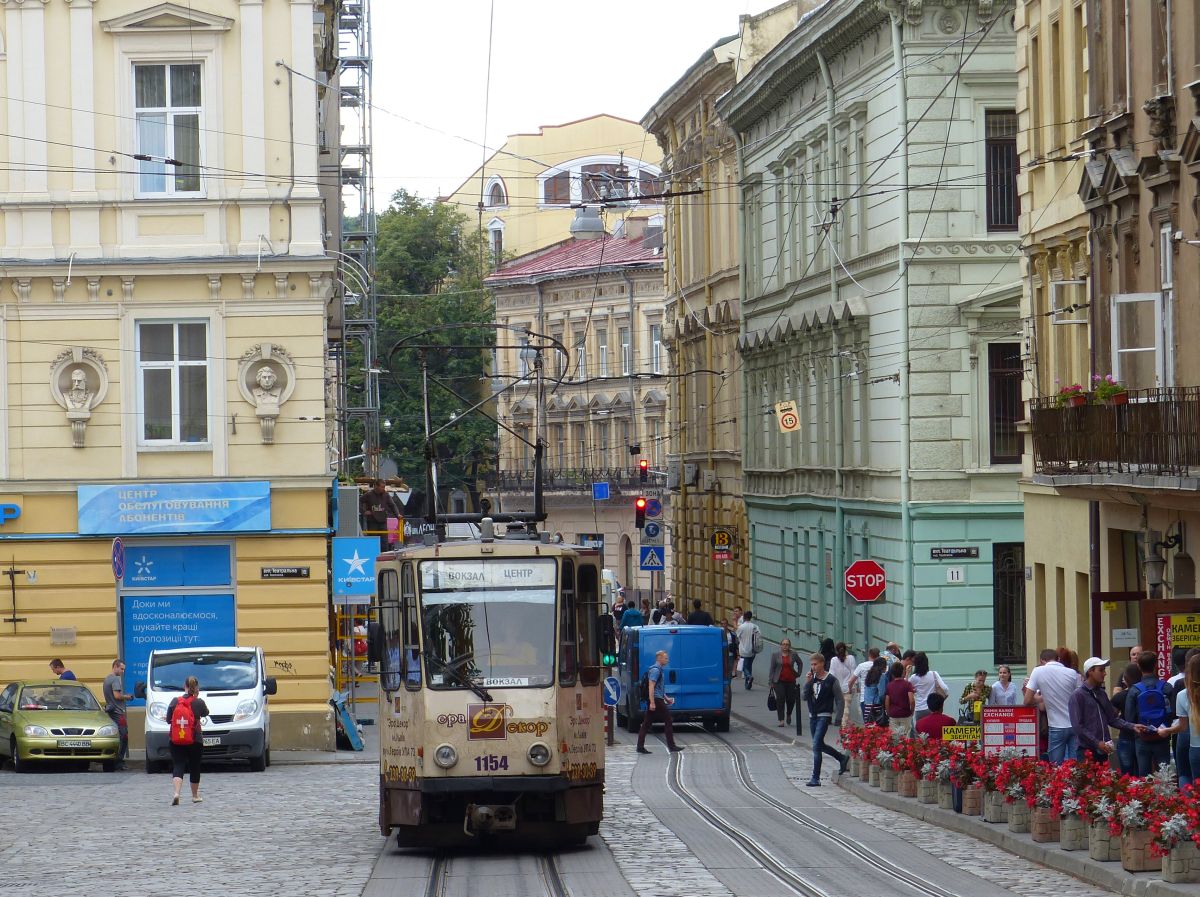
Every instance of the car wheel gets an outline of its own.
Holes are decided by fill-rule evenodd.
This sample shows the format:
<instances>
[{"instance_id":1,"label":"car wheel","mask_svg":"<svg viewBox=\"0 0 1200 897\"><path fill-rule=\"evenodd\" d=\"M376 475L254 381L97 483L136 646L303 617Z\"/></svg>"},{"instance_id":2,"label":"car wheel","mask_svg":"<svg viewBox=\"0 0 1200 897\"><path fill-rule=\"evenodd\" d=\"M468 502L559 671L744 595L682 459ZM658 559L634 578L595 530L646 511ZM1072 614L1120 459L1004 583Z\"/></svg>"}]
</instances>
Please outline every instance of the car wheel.
<instances>
[{"instance_id":1,"label":"car wheel","mask_svg":"<svg viewBox=\"0 0 1200 897\"><path fill-rule=\"evenodd\" d=\"M264 750L264 754L254 757L249 757L250 771L255 772L261 772L265 771L267 765L266 760L266 754Z\"/></svg>"},{"instance_id":2,"label":"car wheel","mask_svg":"<svg viewBox=\"0 0 1200 897\"><path fill-rule=\"evenodd\" d=\"M716 720L715 728L717 732L724 733L728 733L730 730L730 718L728 714L724 714Z\"/></svg>"},{"instance_id":3,"label":"car wheel","mask_svg":"<svg viewBox=\"0 0 1200 897\"><path fill-rule=\"evenodd\" d=\"M29 767L28 763L19 757L19 752L17 743L14 737L10 742L10 746L11 756L14 772L21 773L29 772Z\"/></svg>"},{"instance_id":4,"label":"car wheel","mask_svg":"<svg viewBox=\"0 0 1200 897\"><path fill-rule=\"evenodd\" d=\"M271 765L271 755L269 747L264 750L265 766L270 767Z\"/></svg>"},{"instance_id":5,"label":"car wheel","mask_svg":"<svg viewBox=\"0 0 1200 897\"><path fill-rule=\"evenodd\" d=\"M102 770L107 773L115 772L117 768L117 760L106 760L102 762ZM147 767L149 770L149 763L147 763Z\"/></svg>"}]
</instances>

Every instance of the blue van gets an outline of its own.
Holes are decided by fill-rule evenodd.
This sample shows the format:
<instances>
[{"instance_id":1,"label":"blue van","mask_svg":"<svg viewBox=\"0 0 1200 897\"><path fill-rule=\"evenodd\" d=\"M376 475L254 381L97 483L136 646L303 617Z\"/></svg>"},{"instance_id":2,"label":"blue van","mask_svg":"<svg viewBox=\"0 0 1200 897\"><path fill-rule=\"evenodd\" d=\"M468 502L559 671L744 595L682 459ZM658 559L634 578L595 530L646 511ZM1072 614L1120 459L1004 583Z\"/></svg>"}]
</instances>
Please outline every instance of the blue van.
<instances>
[{"instance_id":1,"label":"blue van","mask_svg":"<svg viewBox=\"0 0 1200 897\"><path fill-rule=\"evenodd\" d=\"M638 731L648 704L640 699L639 686L643 675L654 662L658 650L667 650L669 657L665 693L674 700L671 711L673 721L700 721L710 731L728 732L730 724L732 666L722 627L695 625L654 625L624 628L618 659L618 674L622 687L622 700L616 710L618 722L632 732Z\"/></svg>"}]
</instances>

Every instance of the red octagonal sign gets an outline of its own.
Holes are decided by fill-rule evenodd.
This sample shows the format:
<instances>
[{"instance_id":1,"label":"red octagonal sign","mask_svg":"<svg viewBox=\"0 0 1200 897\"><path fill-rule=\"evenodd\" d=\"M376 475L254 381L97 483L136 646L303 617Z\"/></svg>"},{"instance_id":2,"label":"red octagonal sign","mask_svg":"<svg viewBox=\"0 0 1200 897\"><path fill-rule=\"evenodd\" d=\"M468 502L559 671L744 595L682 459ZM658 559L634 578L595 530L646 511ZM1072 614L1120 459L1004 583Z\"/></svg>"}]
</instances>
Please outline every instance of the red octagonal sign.
<instances>
[{"instance_id":1,"label":"red octagonal sign","mask_svg":"<svg viewBox=\"0 0 1200 897\"><path fill-rule=\"evenodd\" d=\"M846 569L844 577L845 589L848 594L857 601L862 603L873 602L881 598L886 588L886 580L884 568L874 560L857 560Z\"/></svg>"}]
</instances>

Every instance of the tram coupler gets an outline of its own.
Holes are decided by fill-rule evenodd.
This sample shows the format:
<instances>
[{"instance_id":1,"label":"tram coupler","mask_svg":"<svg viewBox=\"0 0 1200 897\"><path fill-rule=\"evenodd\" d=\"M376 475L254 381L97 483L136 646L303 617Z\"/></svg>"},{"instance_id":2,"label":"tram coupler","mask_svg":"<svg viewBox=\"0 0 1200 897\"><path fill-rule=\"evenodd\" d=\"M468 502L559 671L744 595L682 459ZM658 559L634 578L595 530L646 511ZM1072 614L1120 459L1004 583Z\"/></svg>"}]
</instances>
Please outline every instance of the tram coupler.
<instances>
[{"instance_id":1,"label":"tram coupler","mask_svg":"<svg viewBox=\"0 0 1200 897\"><path fill-rule=\"evenodd\" d=\"M463 830L468 834L473 835L488 833L496 831L514 831L517 826L517 815L515 805L511 804L491 805L469 804L466 809L466 816Z\"/></svg>"}]
</instances>

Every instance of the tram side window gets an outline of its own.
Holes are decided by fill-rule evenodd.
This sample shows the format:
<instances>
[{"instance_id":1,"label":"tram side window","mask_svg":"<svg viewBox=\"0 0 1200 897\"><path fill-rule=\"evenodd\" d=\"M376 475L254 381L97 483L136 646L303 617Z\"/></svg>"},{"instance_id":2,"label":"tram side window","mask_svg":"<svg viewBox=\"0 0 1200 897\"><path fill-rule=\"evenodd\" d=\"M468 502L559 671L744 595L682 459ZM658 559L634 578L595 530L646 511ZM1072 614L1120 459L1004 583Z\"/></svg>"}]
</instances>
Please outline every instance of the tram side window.
<instances>
[{"instance_id":1,"label":"tram side window","mask_svg":"<svg viewBox=\"0 0 1200 897\"><path fill-rule=\"evenodd\" d=\"M595 685L600 681L600 665L597 618L600 612L601 589L599 567L587 564L579 566L576 584L576 599L577 639L581 681L586 685Z\"/></svg>"},{"instance_id":2,"label":"tram side window","mask_svg":"<svg viewBox=\"0 0 1200 897\"><path fill-rule=\"evenodd\" d=\"M384 637L384 650L380 659L380 682L383 689L390 692L399 689L401 680L400 673L400 653L401 637L400 633L401 613L398 582L395 570L380 570L378 581L380 612L379 617Z\"/></svg>"},{"instance_id":3,"label":"tram side window","mask_svg":"<svg viewBox=\"0 0 1200 897\"><path fill-rule=\"evenodd\" d=\"M564 560L562 568L559 628L560 651L559 656L559 684L574 684L577 670L576 621L575 563L570 560Z\"/></svg>"},{"instance_id":4,"label":"tram side window","mask_svg":"<svg viewBox=\"0 0 1200 897\"><path fill-rule=\"evenodd\" d=\"M408 689L419 689L422 683L421 674L418 619L419 611L413 566L410 562L402 566L402 603L403 651L405 664L404 681Z\"/></svg>"}]
</instances>

